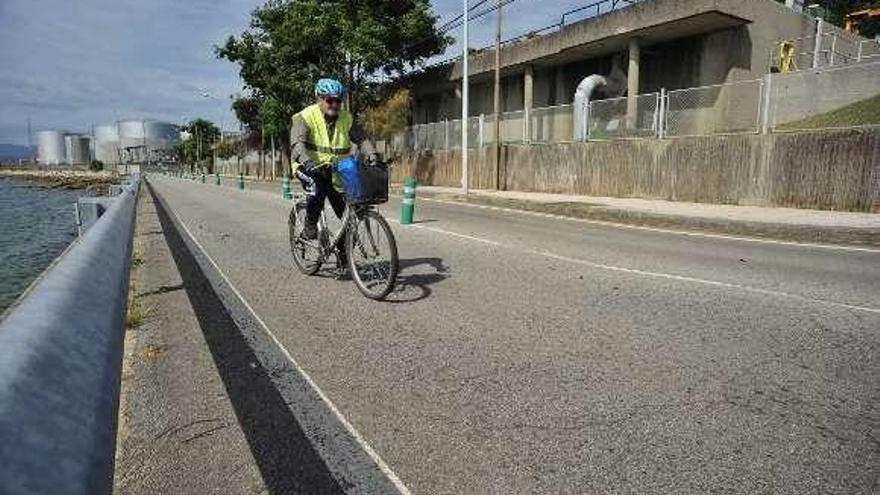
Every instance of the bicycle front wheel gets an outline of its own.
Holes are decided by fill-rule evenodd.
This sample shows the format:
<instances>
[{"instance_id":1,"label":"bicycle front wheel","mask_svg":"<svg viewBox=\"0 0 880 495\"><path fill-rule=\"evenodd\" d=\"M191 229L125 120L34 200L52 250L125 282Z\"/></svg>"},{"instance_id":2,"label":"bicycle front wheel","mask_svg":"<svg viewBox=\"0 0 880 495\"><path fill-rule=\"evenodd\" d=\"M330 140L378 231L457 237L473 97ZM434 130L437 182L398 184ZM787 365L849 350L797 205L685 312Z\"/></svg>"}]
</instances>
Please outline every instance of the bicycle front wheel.
<instances>
[{"instance_id":1,"label":"bicycle front wheel","mask_svg":"<svg viewBox=\"0 0 880 495\"><path fill-rule=\"evenodd\" d=\"M386 220L376 210L367 210L358 216L349 229L346 239L346 249L349 267L353 280L362 294L370 299L379 300L384 299L394 288L399 268L399 263L396 242L392 232Z\"/></svg>"},{"instance_id":2,"label":"bicycle front wheel","mask_svg":"<svg viewBox=\"0 0 880 495\"><path fill-rule=\"evenodd\" d=\"M306 209L305 204L297 202L294 206L291 211L289 218L289 239L290 247L294 262L297 267L303 274L310 275L314 275L321 268L320 257L320 244L318 240L306 240L302 238L302 233L305 222Z\"/></svg>"}]
</instances>

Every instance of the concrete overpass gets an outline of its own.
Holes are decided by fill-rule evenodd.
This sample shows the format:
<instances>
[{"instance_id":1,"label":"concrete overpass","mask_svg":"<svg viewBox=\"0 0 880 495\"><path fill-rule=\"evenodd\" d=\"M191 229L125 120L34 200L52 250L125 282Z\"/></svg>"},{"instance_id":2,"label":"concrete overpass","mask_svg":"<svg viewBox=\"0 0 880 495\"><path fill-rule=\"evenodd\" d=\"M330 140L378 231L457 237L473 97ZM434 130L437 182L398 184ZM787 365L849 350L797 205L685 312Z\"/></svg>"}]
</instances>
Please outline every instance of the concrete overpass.
<instances>
[{"instance_id":1,"label":"concrete overpass","mask_svg":"<svg viewBox=\"0 0 880 495\"><path fill-rule=\"evenodd\" d=\"M521 37L503 45L500 54L503 82L501 111L513 111L571 103L576 85L582 78L595 73L608 75L615 63L626 72L623 89L630 95L657 91L662 87L670 90L760 78L768 72L770 52L778 41L815 35L815 21L772 0L643 0L638 2L614 2L621 8L529 36ZM413 76L413 123L421 123L459 117L460 103L461 61L456 61L445 65L428 69L422 76ZM494 48L487 48L473 53L470 60L471 82L470 111L472 115L492 114ZM605 0L599 4L611 4L611 0Z\"/></svg>"}]
</instances>

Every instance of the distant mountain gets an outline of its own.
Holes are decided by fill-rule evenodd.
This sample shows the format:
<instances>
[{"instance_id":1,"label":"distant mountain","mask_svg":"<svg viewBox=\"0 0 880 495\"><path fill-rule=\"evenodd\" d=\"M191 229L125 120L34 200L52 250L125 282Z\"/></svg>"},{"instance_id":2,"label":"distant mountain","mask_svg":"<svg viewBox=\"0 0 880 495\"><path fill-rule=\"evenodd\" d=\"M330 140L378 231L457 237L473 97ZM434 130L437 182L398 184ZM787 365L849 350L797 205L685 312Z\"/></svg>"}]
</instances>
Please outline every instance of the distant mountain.
<instances>
[{"instance_id":1,"label":"distant mountain","mask_svg":"<svg viewBox=\"0 0 880 495\"><path fill-rule=\"evenodd\" d=\"M33 155L33 150L26 146L0 143L0 160L16 160L20 158L27 158Z\"/></svg>"}]
</instances>

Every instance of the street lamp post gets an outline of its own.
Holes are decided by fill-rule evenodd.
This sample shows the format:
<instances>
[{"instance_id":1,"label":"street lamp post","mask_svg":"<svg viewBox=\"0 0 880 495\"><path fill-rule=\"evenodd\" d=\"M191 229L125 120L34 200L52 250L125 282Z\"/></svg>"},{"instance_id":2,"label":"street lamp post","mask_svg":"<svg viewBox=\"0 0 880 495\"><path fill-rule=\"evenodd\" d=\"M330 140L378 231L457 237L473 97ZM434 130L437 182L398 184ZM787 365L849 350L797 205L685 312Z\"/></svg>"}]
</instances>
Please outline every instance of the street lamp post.
<instances>
[{"instance_id":1,"label":"street lamp post","mask_svg":"<svg viewBox=\"0 0 880 495\"><path fill-rule=\"evenodd\" d=\"M469 83L468 74L468 0L463 0L463 43L462 84L462 139L461 143L462 167L462 176L461 181L463 194L467 195L469 191L468 166L468 90Z\"/></svg>"}]
</instances>

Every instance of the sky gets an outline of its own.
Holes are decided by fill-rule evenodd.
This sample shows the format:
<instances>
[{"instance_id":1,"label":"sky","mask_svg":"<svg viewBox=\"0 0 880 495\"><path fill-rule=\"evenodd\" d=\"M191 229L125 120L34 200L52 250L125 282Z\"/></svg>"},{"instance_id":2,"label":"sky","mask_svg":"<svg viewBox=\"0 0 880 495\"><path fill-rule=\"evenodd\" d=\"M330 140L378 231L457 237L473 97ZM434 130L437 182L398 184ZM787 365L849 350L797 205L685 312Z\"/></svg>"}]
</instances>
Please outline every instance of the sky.
<instances>
[{"instance_id":1,"label":"sky","mask_svg":"<svg viewBox=\"0 0 880 495\"><path fill-rule=\"evenodd\" d=\"M33 130L54 129L87 132L94 126L131 118L147 118L179 123L197 117L208 118L229 131L238 127L230 108L230 96L243 91L236 65L214 57L213 46L247 28L251 11L265 0L0 0L0 143L27 144L26 120L30 117ZM517 0L503 9L503 38L508 38L556 22L564 11L593 2L589 0ZM470 46L483 47L494 40L494 13L470 23ZM433 0L432 5L442 24L459 14L463 8L460 0ZM445 57L461 52L461 28L449 33L458 38Z\"/></svg>"}]
</instances>

